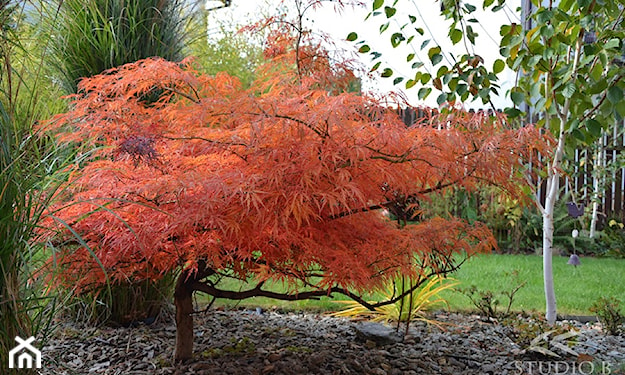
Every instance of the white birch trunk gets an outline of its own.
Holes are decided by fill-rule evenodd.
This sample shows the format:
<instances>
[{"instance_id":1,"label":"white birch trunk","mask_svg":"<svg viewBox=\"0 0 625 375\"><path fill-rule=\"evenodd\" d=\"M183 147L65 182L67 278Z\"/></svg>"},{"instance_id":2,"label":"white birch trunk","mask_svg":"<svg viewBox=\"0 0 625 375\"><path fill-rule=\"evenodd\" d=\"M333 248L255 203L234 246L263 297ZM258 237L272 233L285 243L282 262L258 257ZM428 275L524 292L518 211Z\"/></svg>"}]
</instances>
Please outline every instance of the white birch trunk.
<instances>
[{"instance_id":1,"label":"white birch trunk","mask_svg":"<svg viewBox=\"0 0 625 375\"><path fill-rule=\"evenodd\" d=\"M546 319L549 324L554 324L556 319L557 314L552 262L553 250L554 218L553 217L555 203L559 189L559 173L554 171L549 178L547 184L547 192L543 216L543 275L546 306Z\"/></svg>"},{"instance_id":2,"label":"white birch trunk","mask_svg":"<svg viewBox=\"0 0 625 375\"><path fill-rule=\"evenodd\" d=\"M549 168L547 182L547 187L545 204L542 210L543 220L543 272L546 307L546 320L551 326L555 323L557 316L556 302L552 264L553 256L554 212L555 204L559 196L559 182L561 175L561 166L564 152L566 137L566 130L565 126L569 119L569 112L571 101L569 96L560 110L556 110L556 114L559 119L560 126L559 127L558 140L552 163ZM582 45L581 39L578 38L573 54L573 62L572 72L576 74ZM550 75L548 72L545 77L545 92L550 92ZM545 127L550 130L550 122L552 114L545 113ZM537 201L539 207L541 207L539 201Z\"/></svg>"},{"instance_id":3,"label":"white birch trunk","mask_svg":"<svg viewBox=\"0 0 625 375\"><path fill-rule=\"evenodd\" d=\"M557 146L548 174L546 195L544 209L542 210L543 220L543 271L544 285L546 304L546 320L551 325L555 324L557 314L552 262L553 254L554 214L555 204L559 196L559 182L561 175L561 163L563 158L566 135L563 121L561 120ZM547 118L547 124L549 123Z\"/></svg>"},{"instance_id":4,"label":"white birch trunk","mask_svg":"<svg viewBox=\"0 0 625 375\"><path fill-rule=\"evenodd\" d=\"M590 226L590 230L589 237L594 239L596 232L596 225L598 220L599 190L599 182L600 176L597 170L603 168L603 161L601 156L602 154L603 137L600 137L597 143L597 149L593 171L593 197L592 214Z\"/></svg>"}]
</instances>

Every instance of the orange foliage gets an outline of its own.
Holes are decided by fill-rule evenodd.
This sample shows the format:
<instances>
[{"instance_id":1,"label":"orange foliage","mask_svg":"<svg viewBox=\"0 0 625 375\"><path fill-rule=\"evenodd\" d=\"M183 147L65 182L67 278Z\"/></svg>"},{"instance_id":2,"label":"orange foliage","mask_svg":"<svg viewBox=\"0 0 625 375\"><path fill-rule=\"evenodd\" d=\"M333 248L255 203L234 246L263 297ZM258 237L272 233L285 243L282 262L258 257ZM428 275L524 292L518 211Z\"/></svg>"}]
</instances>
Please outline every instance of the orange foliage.
<instances>
[{"instance_id":1,"label":"orange foliage","mask_svg":"<svg viewBox=\"0 0 625 375\"><path fill-rule=\"evenodd\" d=\"M50 226L56 223L55 241L69 241L59 260L64 268L62 281L85 289L106 281L100 265L60 222L67 223L83 239L112 279L157 278L174 269L197 267L200 263L215 271L265 279L303 280L312 275L323 276L317 288L337 286L359 290L380 284L400 271L406 274L449 269L454 254L487 251L496 246L490 231L483 225L437 218L399 225L380 214L381 207L407 211L451 186L472 190L482 184L494 184L511 194L522 195L524 162L533 151L547 152L544 138L532 127L515 130L505 128L503 119L456 110L446 114L432 114L407 127L392 109L386 109L369 97L348 93L331 93L326 90L328 77L344 78L324 71L304 75L275 61L294 51L284 48L268 63L273 65L250 90L243 90L236 79L225 74L205 76L194 69L192 60L175 63L149 58L82 81L79 94L72 97L71 110L45 124L65 142L78 142L94 146L93 156L68 183L68 194L62 204L51 209Z\"/></svg>"}]
</instances>

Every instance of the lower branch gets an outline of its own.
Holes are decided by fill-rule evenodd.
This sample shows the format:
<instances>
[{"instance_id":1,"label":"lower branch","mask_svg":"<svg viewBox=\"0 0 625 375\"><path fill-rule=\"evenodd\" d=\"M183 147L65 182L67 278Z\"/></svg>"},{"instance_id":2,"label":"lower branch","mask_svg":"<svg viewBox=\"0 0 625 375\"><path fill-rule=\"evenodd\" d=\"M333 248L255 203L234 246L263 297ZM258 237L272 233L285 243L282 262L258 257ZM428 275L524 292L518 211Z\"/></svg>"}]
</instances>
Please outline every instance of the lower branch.
<instances>
[{"instance_id":1,"label":"lower branch","mask_svg":"<svg viewBox=\"0 0 625 375\"><path fill-rule=\"evenodd\" d=\"M261 282L251 289L240 291L232 291L219 289L213 285L202 282L197 279L190 282L189 286L192 290L206 293L216 298L224 298L234 300L241 300L253 297L265 297L280 300L292 301L310 299L317 299L324 296L332 298L332 294L338 293L348 297L370 310L373 311L382 306L393 304L412 294L417 289L430 278L436 275L446 275L455 271L464 263L466 259L456 264L445 270L433 271L427 274L411 287L400 294L394 297L384 301L372 303L368 302L362 297L346 289L336 286L331 288L292 293L282 293L265 290L262 288L265 282Z\"/></svg>"}]
</instances>

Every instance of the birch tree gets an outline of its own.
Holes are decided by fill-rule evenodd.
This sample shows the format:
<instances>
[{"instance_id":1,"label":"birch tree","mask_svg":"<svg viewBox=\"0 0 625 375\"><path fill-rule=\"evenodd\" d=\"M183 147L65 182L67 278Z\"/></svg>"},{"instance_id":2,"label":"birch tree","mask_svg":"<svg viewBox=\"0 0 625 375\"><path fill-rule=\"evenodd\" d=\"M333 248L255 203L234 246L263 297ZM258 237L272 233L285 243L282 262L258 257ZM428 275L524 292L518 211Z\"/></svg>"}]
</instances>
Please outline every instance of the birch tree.
<instances>
[{"instance_id":1,"label":"birch tree","mask_svg":"<svg viewBox=\"0 0 625 375\"><path fill-rule=\"evenodd\" d=\"M481 7L488 12L481 20L476 18L476 6L462 1L441 1L441 13L449 22L447 36L453 45L464 46L464 52L459 54L446 52L426 35L427 20L420 17L417 8L414 15L396 11L397 1L374 0L370 17L384 20L380 29L381 34L391 34L390 41L394 47L412 43L414 51L405 56L407 61L414 61L415 76L402 78L390 67L386 67L380 58L383 54L373 50L353 32L346 38L360 44L360 52L371 54L373 61L372 70L381 72L381 76L392 78L396 84L403 83L407 89L418 88L418 97L424 99L434 92L438 93L437 103L479 101L492 107L493 96L500 94L499 79L506 66L518 73L516 81L506 93L512 104L504 110L511 125L518 120L537 118L537 124L553 134L557 140L550 158L547 169L541 177L546 181L546 198L543 202L536 194L535 201L543 217L543 266L547 321L553 323L556 318L556 303L552 265L554 222L553 211L559 196L560 180L563 176L563 163L576 147L592 145L601 135L603 130L613 126L625 116L623 52L623 19L625 8L623 0L608 2L594 0L532 1L525 3L522 22L507 22L501 27L499 38L500 58L487 66L479 52L474 50L481 23L492 22L492 17L504 18L501 12L507 8L504 0L484 0ZM389 20L398 20L399 29L389 28Z\"/></svg>"}]
</instances>

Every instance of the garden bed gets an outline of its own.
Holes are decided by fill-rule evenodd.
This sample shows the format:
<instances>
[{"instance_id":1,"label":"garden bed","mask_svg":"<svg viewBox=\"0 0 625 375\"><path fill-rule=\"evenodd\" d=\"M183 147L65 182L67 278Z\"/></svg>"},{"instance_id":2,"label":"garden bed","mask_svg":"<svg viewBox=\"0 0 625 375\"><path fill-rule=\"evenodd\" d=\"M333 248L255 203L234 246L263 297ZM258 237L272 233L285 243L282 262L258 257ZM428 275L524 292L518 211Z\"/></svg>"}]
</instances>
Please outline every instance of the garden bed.
<instances>
[{"instance_id":1,"label":"garden bed","mask_svg":"<svg viewBox=\"0 0 625 375\"><path fill-rule=\"evenodd\" d=\"M578 358L563 353L561 358L545 357L520 345L519 326L529 332L536 329L535 322L526 317L513 324L493 321L474 315L440 313L432 316L445 324L445 330L416 322L402 342L379 346L355 333L360 322L330 317L324 314L212 310L195 316L195 359L183 364L172 364L176 327L170 322L158 321L151 325L117 328L85 328L71 324L63 325L43 349L44 363L42 374L321 374L488 374L591 373L591 367L595 373L625 374L625 337L604 335L599 324L591 322L558 321L559 332L572 328L579 332L572 349L581 354Z\"/></svg>"}]
</instances>

